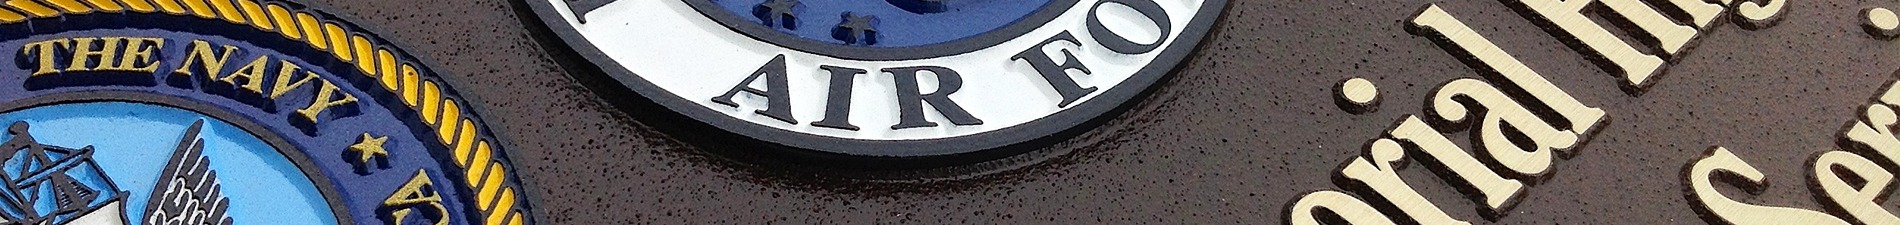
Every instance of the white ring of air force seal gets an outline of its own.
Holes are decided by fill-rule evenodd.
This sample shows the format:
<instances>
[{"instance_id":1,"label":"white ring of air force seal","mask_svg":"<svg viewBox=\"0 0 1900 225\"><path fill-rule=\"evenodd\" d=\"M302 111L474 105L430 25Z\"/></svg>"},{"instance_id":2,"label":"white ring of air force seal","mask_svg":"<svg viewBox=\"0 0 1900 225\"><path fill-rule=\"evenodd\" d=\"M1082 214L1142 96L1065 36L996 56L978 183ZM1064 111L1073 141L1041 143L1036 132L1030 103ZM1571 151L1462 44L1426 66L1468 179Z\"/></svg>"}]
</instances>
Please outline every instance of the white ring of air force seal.
<instances>
[{"instance_id":1,"label":"white ring of air force seal","mask_svg":"<svg viewBox=\"0 0 1900 225\"><path fill-rule=\"evenodd\" d=\"M881 167L927 167L972 163L1015 155L1082 132L1131 105L1194 50L1226 5L1226 0L1036 0L1002 1L946 0L689 0L647 1L584 0L531 0L531 6L550 30L601 73L648 100L715 131L765 143L781 156L833 165Z\"/></svg>"}]
</instances>

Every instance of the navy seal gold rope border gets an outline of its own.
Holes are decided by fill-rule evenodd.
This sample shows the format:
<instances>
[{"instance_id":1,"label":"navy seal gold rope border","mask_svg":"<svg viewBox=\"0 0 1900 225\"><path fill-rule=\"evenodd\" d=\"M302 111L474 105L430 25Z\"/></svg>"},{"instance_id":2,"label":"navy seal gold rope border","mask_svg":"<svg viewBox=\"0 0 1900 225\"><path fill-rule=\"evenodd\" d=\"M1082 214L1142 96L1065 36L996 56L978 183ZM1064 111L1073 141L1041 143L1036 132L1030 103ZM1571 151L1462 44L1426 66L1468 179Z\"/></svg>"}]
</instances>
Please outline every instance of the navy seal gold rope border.
<instances>
[{"instance_id":1,"label":"navy seal gold rope border","mask_svg":"<svg viewBox=\"0 0 1900 225\"><path fill-rule=\"evenodd\" d=\"M312 48L329 53L340 61L354 64L356 69L378 82L388 93L399 95L401 102L417 112L421 123L437 131L438 142L452 150L456 166L463 170L464 186L476 193L474 206L481 211L482 225L533 224L519 181L509 171L512 164L505 160L501 142L493 138L480 119L465 107L465 100L457 96L441 78L418 71L419 65L427 65L391 45L389 41L367 34L366 29L305 5L291 2L239 0L0 0L0 26L19 24L30 20L99 13L114 13L167 14L188 18L219 20L279 34L284 38L309 44Z\"/></svg>"}]
</instances>

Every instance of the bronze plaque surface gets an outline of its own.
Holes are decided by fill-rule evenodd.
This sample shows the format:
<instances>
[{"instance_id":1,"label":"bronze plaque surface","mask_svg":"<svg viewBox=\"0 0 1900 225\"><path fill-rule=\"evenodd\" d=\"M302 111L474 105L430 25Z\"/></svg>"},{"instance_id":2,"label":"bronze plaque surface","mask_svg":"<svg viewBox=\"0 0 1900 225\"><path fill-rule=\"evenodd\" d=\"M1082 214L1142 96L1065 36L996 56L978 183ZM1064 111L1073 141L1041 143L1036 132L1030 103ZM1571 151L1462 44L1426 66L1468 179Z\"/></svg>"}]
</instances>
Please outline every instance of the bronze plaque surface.
<instances>
[{"instance_id":1,"label":"bronze plaque surface","mask_svg":"<svg viewBox=\"0 0 1900 225\"><path fill-rule=\"evenodd\" d=\"M1798 223L1858 222L1878 225L1895 210L1886 200L1895 168L1886 155L1893 115L1881 98L1897 78L1896 47L1872 21L1891 20L1870 9L1900 7L1892 1L1737 1L1722 3L1599 0L1582 6L1576 16L1560 16L1566 4L1522 1L1231 1L1195 51L1152 91L1096 127L1012 157L946 169L864 173L805 167L745 153L749 147L706 137L636 93L599 83L610 81L564 45L523 2L501 0L313 1L383 29L382 37L407 44L409 53L434 60L513 151L512 157L540 222L553 224L950 223L1010 224L1045 223L1293 224L1305 218L1408 222L1498 224L1670 224L1780 222L1746 217L1801 219ZM1341 97L1342 84L1372 84L1378 100L1364 105ZM1703 26L1676 4L1705 4L1720 9ZM1654 57L1653 72L1626 72L1642 58ZM1572 35L1569 30L1602 29L1611 36ZM1474 116L1461 123L1446 122L1450 110ZM1614 51L1592 43L1622 43L1636 52ZM1405 185L1377 180L1388 168ZM1506 147L1533 149L1542 144L1545 158ZM1330 206L1327 210L1297 205L1303 199ZM1851 138L1856 125L1875 133ZM1600 110L1600 120L1585 119L1588 109ZM1770 208L1731 208L1727 201ZM1506 69L1513 59L1529 71ZM1849 185L1830 193L1829 182ZM1453 145L1431 145L1434 136Z\"/></svg>"}]
</instances>

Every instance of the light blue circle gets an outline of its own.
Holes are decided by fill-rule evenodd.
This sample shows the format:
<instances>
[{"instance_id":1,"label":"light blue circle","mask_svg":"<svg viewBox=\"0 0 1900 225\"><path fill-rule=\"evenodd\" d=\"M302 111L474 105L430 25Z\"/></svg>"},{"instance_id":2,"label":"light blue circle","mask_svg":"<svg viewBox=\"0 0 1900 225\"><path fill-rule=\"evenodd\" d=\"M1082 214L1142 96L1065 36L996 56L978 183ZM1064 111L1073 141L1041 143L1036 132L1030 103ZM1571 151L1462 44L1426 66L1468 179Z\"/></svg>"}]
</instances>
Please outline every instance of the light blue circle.
<instances>
[{"instance_id":1,"label":"light blue circle","mask_svg":"<svg viewBox=\"0 0 1900 225\"><path fill-rule=\"evenodd\" d=\"M201 120L205 121L200 136L204 144L203 153L221 183L221 191L229 200L228 214L235 224L336 224L335 215L317 187L295 164L260 138L226 122L198 113L171 107L139 103L117 102L92 102L48 105L0 114L0 126L22 120L30 124L29 132L41 144L73 148L92 146L94 160L117 188L128 193L122 203L127 221L136 224L143 224L145 207L156 182L181 138L192 123ZM0 140L10 139L12 135L0 131Z\"/></svg>"}]
</instances>

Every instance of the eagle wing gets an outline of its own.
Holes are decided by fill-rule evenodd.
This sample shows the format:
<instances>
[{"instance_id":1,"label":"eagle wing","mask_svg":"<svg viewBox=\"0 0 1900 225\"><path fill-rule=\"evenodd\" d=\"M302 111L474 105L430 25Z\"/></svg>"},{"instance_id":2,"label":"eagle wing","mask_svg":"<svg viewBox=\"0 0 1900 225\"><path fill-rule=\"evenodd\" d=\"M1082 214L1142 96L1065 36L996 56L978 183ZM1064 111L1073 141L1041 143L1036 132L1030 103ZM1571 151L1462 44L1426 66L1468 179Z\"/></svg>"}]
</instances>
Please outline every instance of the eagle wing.
<instances>
[{"instance_id":1,"label":"eagle wing","mask_svg":"<svg viewBox=\"0 0 1900 225\"><path fill-rule=\"evenodd\" d=\"M153 188L153 196L148 200L143 225L228 225L233 223L227 212L229 200L221 194L221 184L215 171L209 169L210 160L203 155L203 140L198 138L198 134L202 127L204 120L199 120L188 129Z\"/></svg>"}]
</instances>

